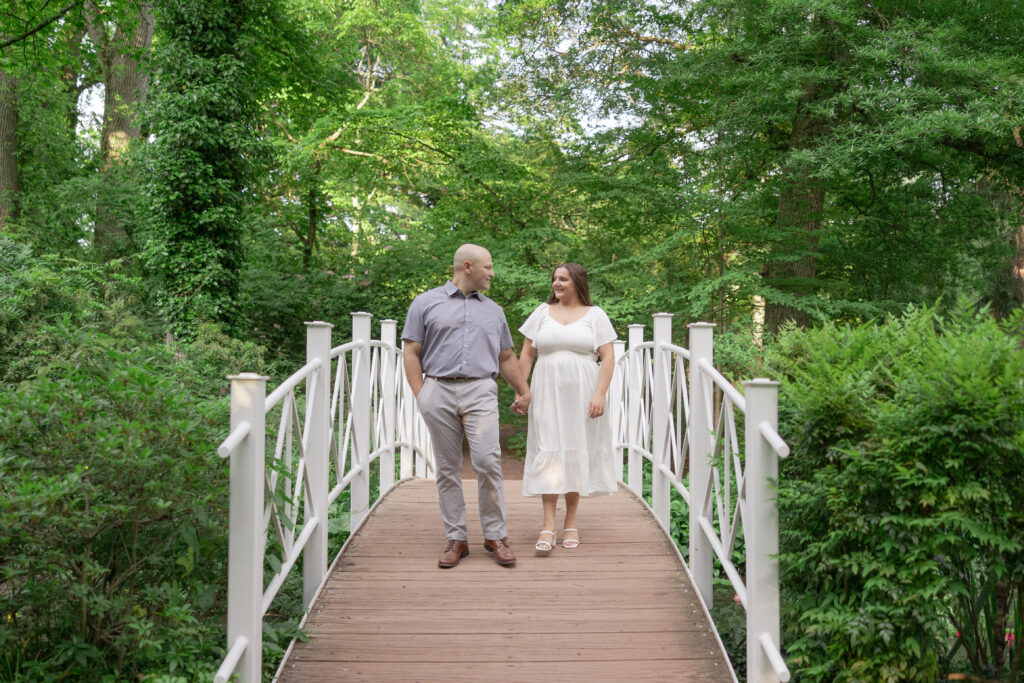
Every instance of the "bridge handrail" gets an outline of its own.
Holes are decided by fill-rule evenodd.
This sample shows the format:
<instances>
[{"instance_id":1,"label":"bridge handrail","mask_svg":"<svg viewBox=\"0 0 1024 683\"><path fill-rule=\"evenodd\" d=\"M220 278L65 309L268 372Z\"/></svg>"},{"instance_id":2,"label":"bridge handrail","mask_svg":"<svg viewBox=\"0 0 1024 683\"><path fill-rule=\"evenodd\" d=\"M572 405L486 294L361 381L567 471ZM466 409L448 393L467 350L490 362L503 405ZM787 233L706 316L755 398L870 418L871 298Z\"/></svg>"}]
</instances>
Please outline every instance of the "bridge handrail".
<instances>
[{"instance_id":1,"label":"bridge handrail","mask_svg":"<svg viewBox=\"0 0 1024 683\"><path fill-rule=\"evenodd\" d=\"M219 457L231 459L231 520L229 525L228 650L213 680L224 682L237 672L244 683L262 680L262 620L299 557L303 557L303 601L308 608L324 581L327 569L327 520L329 508L346 489L350 489L350 523L353 531L362 522L370 505L370 465L380 461L379 497L394 485L396 464L405 478L414 472L423 477L434 470L429 439L404 376L394 320L381 321L381 339L370 339L370 313L353 313L353 341L331 348L331 324L319 322L307 323L307 362L267 396L266 377L246 373L232 377L232 423L230 432L217 449ZM263 586L264 556L271 525L284 555L267 585ZM268 471L265 450L268 414L282 404L272 468ZM305 416L301 420L297 393L305 381ZM328 491L331 469L338 483ZM337 372L331 383L331 363L336 362Z\"/></svg>"},{"instance_id":2,"label":"bridge handrail","mask_svg":"<svg viewBox=\"0 0 1024 683\"><path fill-rule=\"evenodd\" d=\"M293 391L304 380L308 379L315 370L319 370L323 364L320 359L315 359L305 365L283 381L265 400L265 413L269 413L284 397Z\"/></svg>"},{"instance_id":3,"label":"bridge handrail","mask_svg":"<svg viewBox=\"0 0 1024 683\"><path fill-rule=\"evenodd\" d=\"M745 396L713 365L713 324L691 323L689 349L671 343L671 314L655 314L653 341L643 341L643 325L631 325L628 344L616 341L616 372L613 376L611 408L617 453L626 458L623 481L640 496L644 489L642 460L651 462L651 510L668 534L671 520L670 491L677 490L689 508L689 571L706 609L712 605L712 558L716 556L747 615L747 680L789 680L790 675L779 648L778 555L778 511L773 488L777 475L777 458L789 456L790 448L777 432L777 383L762 379L745 382ZM746 547L746 581L757 581L757 591L752 593L731 558L741 526ZM744 445L741 450L736 423L736 411L744 416Z\"/></svg>"},{"instance_id":4,"label":"bridge handrail","mask_svg":"<svg viewBox=\"0 0 1024 683\"><path fill-rule=\"evenodd\" d=\"M727 395L734 405L744 412L746 411L746 402L744 397L735 388L730 381L723 376L709 361L707 358L701 358L699 364L702 371L713 383L713 384Z\"/></svg>"},{"instance_id":5,"label":"bridge handrail","mask_svg":"<svg viewBox=\"0 0 1024 683\"><path fill-rule=\"evenodd\" d=\"M394 320L381 321L381 340L371 339L369 313L353 313L353 341L331 348L329 323L307 323L307 363L267 396L266 377L245 373L232 377L231 430L216 452L231 463L227 653L213 680L225 681L237 670L243 683L260 681L262 664L262 619L299 556L303 557L303 599L308 608L326 578L328 509L348 488L352 531L360 525L371 506L369 482L371 463L379 461L381 496L395 483L396 465L402 477L426 475L433 470L429 437L404 374ZM623 481L642 495L645 461L651 462L652 490L651 510L667 533L670 527L671 490L677 490L689 508L689 572L706 611L712 604L712 560L717 557L747 614L747 678L753 681L790 680L779 644L778 556L778 513L774 487L778 459L791 451L777 431L777 383L762 379L747 381L744 395L713 366L713 324L691 323L689 349L671 343L671 314L655 314L653 341L643 341L643 325L629 325L629 350L617 341L609 407ZM271 522L284 556L267 586L263 586L264 558ZM272 470L267 472L265 453L267 414L282 403ZM731 558L741 526L746 547L745 578L757 588L750 590ZM743 413L744 448L740 450L735 411ZM305 380L305 416L301 420L297 393ZM337 484L329 489L331 469ZM275 496L266 504L265 490Z\"/></svg>"}]
</instances>

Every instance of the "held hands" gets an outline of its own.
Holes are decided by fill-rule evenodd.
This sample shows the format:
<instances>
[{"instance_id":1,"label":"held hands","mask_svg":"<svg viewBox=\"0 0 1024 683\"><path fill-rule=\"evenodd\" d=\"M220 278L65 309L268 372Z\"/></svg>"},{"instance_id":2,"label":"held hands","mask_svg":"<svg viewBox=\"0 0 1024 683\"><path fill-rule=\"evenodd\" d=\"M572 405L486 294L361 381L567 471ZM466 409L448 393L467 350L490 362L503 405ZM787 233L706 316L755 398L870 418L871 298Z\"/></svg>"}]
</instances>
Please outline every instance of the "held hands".
<instances>
[{"instance_id":1,"label":"held hands","mask_svg":"<svg viewBox=\"0 0 1024 683\"><path fill-rule=\"evenodd\" d=\"M605 404L605 397L602 393L601 395L596 395L591 399L587 409L587 413L589 417L594 418L600 417L604 414Z\"/></svg>"},{"instance_id":2,"label":"held hands","mask_svg":"<svg viewBox=\"0 0 1024 683\"><path fill-rule=\"evenodd\" d=\"M531 393L528 391L524 394L515 393L515 398L511 406L512 412L521 415L527 414L532 397Z\"/></svg>"}]
</instances>

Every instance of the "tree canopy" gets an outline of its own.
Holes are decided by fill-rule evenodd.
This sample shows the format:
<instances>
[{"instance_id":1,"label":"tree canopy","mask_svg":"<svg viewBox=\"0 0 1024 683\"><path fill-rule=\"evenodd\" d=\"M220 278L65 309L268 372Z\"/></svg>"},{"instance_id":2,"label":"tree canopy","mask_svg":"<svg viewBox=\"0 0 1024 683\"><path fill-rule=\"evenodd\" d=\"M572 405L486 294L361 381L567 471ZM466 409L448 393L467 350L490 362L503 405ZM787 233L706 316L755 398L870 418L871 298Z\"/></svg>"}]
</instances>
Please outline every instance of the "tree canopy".
<instances>
[{"instance_id":1,"label":"tree canopy","mask_svg":"<svg viewBox=\"0 0 1024 683\"><path fill-rule=\"evenodd\" d=\"M924 306L937 317L964 309L1013 324L1024 299L1024 34L1017 0L702 0L695 2L600 0L23 0L0 11L0 402L12 414L67 389L80 397L121 395L104 381L145 384L144 377L107 372L104 363L130 358L203 404L202 414L219 414L225 371L291 369L303 356L302 321L328 319L345 339L352 310L401 320L414 295L445 280L457 245L471 241L491 249L497 272L491 295L504 306L513 330L547 294L553 267L579 261L590 273L592 294L620 330L664 310L685 321L710 320L732 339L745 371L761 366L762 349L791 328L814 330L878 324ZM174 591L165 587L143 607L123 597L89 625L82 657L103 661L103 643L118 637L118 674L139 674L157 654L133 659L134 641L117 630ZM153 415L167 409L183 432L191 429L187 407L152 396L140 403ZM202 509L186 522L193 530L221 502L193 501ZM32 652L61 671L76 655ZM42 449L58 449L57 435L35 432ZM19 580L0 574L0 596ZM56 466L50 483L70 485ZM59 576L43 592L60 596ZM142 440L159 445L166 435L145 434Z\"/></svg>"}]
</instances>

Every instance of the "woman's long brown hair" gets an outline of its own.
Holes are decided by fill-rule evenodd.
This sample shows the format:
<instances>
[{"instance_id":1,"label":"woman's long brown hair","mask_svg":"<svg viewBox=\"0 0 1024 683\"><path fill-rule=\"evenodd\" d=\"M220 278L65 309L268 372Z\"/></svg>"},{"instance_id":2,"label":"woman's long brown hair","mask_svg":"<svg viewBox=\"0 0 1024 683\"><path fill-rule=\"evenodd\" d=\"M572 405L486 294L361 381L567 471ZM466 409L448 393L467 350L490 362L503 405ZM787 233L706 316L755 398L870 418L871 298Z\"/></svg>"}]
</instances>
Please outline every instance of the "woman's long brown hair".
<instances>
[{"instance_id":1,"label":"woman's long brown hair","mask_svg":"<svg viewBox=\"0 0 1024 683\"><path fill-rule=\"evenodd\" d=\"M586 306L593 306L589 293L589 284L587 275L583 266L577 263L570 262L559 265L552 272L551 282L554 281L555 272L560 268L564 268L568 271L570 278L574 284L579 299L582 304ZM553 304L559 302L552 291L546 303Z\"/></svg>"}]
</instances>

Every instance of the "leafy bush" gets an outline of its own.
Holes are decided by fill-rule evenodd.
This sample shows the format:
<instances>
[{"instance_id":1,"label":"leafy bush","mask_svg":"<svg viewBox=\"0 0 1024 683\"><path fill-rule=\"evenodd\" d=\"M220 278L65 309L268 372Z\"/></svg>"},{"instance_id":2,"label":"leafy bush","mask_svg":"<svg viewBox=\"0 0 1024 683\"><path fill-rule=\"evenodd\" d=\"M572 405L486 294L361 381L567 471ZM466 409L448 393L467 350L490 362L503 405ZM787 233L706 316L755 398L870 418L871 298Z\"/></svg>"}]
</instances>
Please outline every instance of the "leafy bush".
<instances>
[{"instance_id":1,"label":"leafy bush","mask_svg":"<svg viewBox=\"0 0 1024 683\"><path fill-rule=\"evenodd\" d=\"M794 454L780 465L781 564L786 646L792 667L809 681L935 680L951 662L950 645L967 648L970 666L978 675L1019 677L1020 651L1005 647L1008 628L1020 639L1021 619L1013 614L1024 587L1024 375L1024 357L1011 320L1003 328L988 317L961 311L944 320L928 309L915 311L881 325L790 330L779 337L769 359L782 383L780 421ZM971 633L992 633L987 645L967 641ZM991 610L977 609L979 598L988 598Z\"/></svg>"},{"instance_id":2,"label":"leafy bush","mask_svg":"<svg viewBox=\"0 0 1024 683\"><path fill-rule=\"evenodd\" d=\"M114 266L106 266L55 256L33 257L27 247L0 237L0 382L14 384L33 375L38 366L61 354L66 345L63 338L47 329L58 323L68 328L102 330L127 348L157 337L154 325L131 312L140 308L143 297L141 284L137 279L124 275Z\"/></svg>"},{"instance_id":3,"label":"leafy bush","mask_svg":"<svg viewBox=\"0 0 1024 683\"><path fill-rule=\"evenodd\" d=\"M187 366L159 345L124 352L110 336L64 329L67 354L15 389L0 394L0 615L0 678L19 680L128 680L153 672L194 678L209 675L223 646L216 601L222 596L226 567L226 468L211 467L212 454L227 421L227 401L198 401L179 381Z\"/></svg>"}]
</instances>

